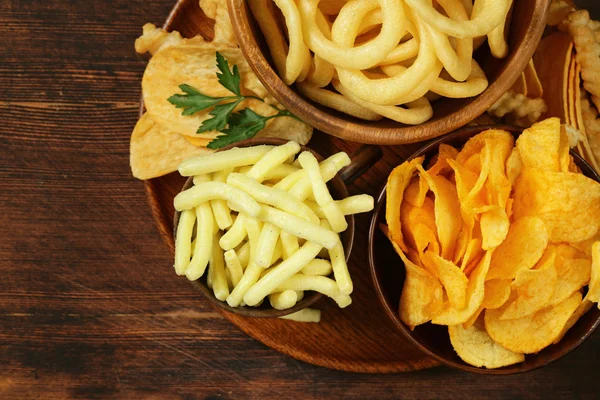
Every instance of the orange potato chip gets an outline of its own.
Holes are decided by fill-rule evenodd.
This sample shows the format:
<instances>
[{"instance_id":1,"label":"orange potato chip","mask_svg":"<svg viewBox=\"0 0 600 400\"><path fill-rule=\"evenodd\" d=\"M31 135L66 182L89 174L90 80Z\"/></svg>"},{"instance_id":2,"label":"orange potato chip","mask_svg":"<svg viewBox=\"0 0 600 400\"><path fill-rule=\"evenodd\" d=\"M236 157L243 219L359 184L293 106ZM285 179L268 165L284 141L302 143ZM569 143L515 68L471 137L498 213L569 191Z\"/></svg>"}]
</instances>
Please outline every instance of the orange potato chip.
<instances>
[{"instance_id":1,"label":"orange potato chip","mask_svg":"<svg viewBox=\"0 0 600 400\"><path fill-rule=\"evenodd\" d=\"M403 201L400 212L401 222L401 227L403 236L406 240L407 246L418 251L418 253L423 253L428 247L439 254L440 248L437 236L436 237L437 228L435 224L434 201L426 197L422 207L416 207L405 201Z\"/></svg>"},{"instance_id":2,"label":"orange potato chip","mask_svg":"<svg viewBox=\"0 0 600 400\"><path fill-rule=\"evenodd\" d=\"M600 242L596 242L592 248L592 264L590 280L588 288L588 292L585 298L587 300L599 304L600 309Z\"/></svg>"},{"instance_id":3,"label":"orange potato chip","mask_svg":"<svg viewBox=\"0 0 600 400\"><path fill-rule=\"evenodd\" d=\"M586 299L584 299L571 316L563 328L560 334L557 338L553 343L554 344L558 343L565 335L576 323L579 319L589 311L593 307L594 303Z\"/></svg>"},{"instance_id":4,"label":"orange potato chip","mask_svg":"<svg viewBox=\"0 0 600 400\"><path fill-rule=\"evenodd\" d=\"M512 185L515 183L523 168L523 163L519 152L517 148L514 148L511 153L506 163L506 174L508 178Z\"/></svg>"},{"instance_id":5,"label":"orange potato chip","mask_svg":"<svg viewBox=\"0 0 600 400\"><path fill-rule=\"evenodd\" d=\"M430 167L427 170L431 176L440 175L445 175L453 170L450 167L447 160L455 160L458 154L458 150L452 146L441 143L439 149L435 163Z\"/></svg>"},{"instance_id":6,"label":"orange potato chip","mask_svg":"<svg viewBox=\"0 0 600 400\"><path fill-rule=\"evenodd\" d=\"M488 180L486 183L486 189L488 196L488 203L499 206L503 209L505 209L512 190L512 182L507 178L506 164L507 160L511 154L514 146L514 138L510 133L498 130L496 135L487 139L487 143L491 148L491 162Z\"/></svg>"},{"instance_id":7,"label":"orange potato chip","mask_svg":"<svg viewBox=\"0 0 600 400\"><path fill-rule=\"evenodd\" d=\"M485 278L489 270L492 252L488 251L470 275L467 287L466 300L466 308L459 310L453 307L450 303L445 303L442 311L437 315L432 318L432 323L442 325L456 325L464 323L474 314L478 311L483 300L485 287Z\"/></svg>"},{"instance_id":8,"label":"orange potato chip","mask_svg":"<svg viewBox=\"0 0 600 400\"><path fill-rule=\"evenodd\" d=\"M479 262L480 258L483 254L483 251L481 247L481 238L472 238L469 242L465 251L464 257L462 258L461 265L461 270L468 276L471 271L467 272L468 265L469 266Z\"/></svg>"},{"instance_id":9,"label":"orange potato chip","mask_svg":"<svg viewBox=\"0 0 600 400\"><path fill-rule=\"evenodd\" d=\"M453 263L458 265L463 258L467 250L469 243L471 240L472 228L466 224L463 224L461 231L459 235L454 255L452 259Z\"/></svg>"},{"instance_id":10,"label":"orange potato chip","mask_svg":"<svg viewBox=\"0 0 600 400\"><path fill-rule=\"evenodd\" d=\"M517 353L532 354L540 351L554 342L560 335L564 326L581 303L582 298L581 293L575 292L571 297L559 304L542 309L533 314L517 319L503 320L499 317L503 314L503 308L492 310L486 310L484 318L486 331L495 342L509 350Z\"/></svg>"},{"instance_id":11,"label":"orange potato chip","mask_svg":"<svg viewBox=\"0 0 600 400\"><path fill-rule=\"evenodd\" d=\"M386 219L391 239L404 251L408 250L404 240L401 228L401 223L400 212L405 190L409 184L418 166L422 164L424 157L420 157L408 162L404 163L394 169L388 178L386 192Z\"/></svg>"},{"instance_id":12,"label":"orange potato chip","mask_svg":"<svg viewBox=\"0 0 600 400\"><path fill-rule=\"evenodd\" d=\"M594 244L600 240L600 230L597 234L586 240L581 242L570 242L569 245L585 255L590 259L592 258L592 248Z\"/></svg>"},{"instance_id":13,"label":"orange potato chip","mask_svg":"<svg viewBox=\"0 0 600 400\"><path fill-rule=\"evenodd\" d=\"M135 127L131 137L130 146L130 164L133 175L137 178L143 180L150 179L168 174L177 170L180 163L189 158L213 152L212 150L202 147L197 147L191 144L182 136L169 131L165 129L154 121L150 115L146 113L139 120Z\"/></svg>"},{"instance_id":14,"label":"orange potato chip","mask_svg":"<svg viewBox=\"0 0 600 400\"><path fill-rule=\"evenodd\" d=\"M473 210L479 208L484 207L486 202L485 195L482 191L483 185L476 194L473 189L478 182L478 175L463 165L454 160L448 160L449 165L451 166L455 173L456 190L462 210L468 213L473 213Z\"/></svg>"},{"instance_id":15,"label":"orange potato chip","mask_svg":"<svg viewBox=\"0 0 600 400\"><path fill-rule=\"evenodd\" d=\"M423 169L421 165L415 165L422 177L424 177L435 196L434 204L435 206L435 218L438 236L441 246L442 256L446 259L452 258L455 246L462 227L462 220L460 210L460 206L455 186L442 176L432 176Z\"/></svg>"},{"instance_id":16,"label":"orange potato chip","mask_svg":"<svg viewBox=\"0 0 600 400\"><path fill-rule=\"evenodd\" d=\"M511 285L512 281L509 279L493 279L485 282L485 292L482 307L486 309L496 309L501 307L509 300L511 293Z\"/></svg>"},{"instance_id":17,"label":"orange potato chip","mask_svg":"<svg viewBox=\"0 0 600 400\"><path fill-rule=\"evenodd\" d=\"M516 146L519 152L524 168L539 168L548 171L558 172L561 170L559 160L559 153L561 138L561 124L559 118L550 118L543 121L536 123L521 134L516 142Z\"/></svg>"},{"instance_id":18,"label":"orange potato chip","mask_svg":"<svg viewBox=\"0 0 600 400\"><path fill-rule=\"evenodd\" d=\"M505 210L498 206L493 206L493 208L482 213L480 217L480 224L482 235L482 246L483 250L489 250L497 247L505 240L509 230L510 222Z\"/></svg>"},{"instance_id":19,"label":"orange potato chip","mask_svg":"<svg viewBox=\"0 0 600 400\"><path fill-rule=\"evenodd\" d=\"M548 305L552 295L553 291L557 284L557 274L555 266L556 255L554 251L550 251L550 256L543 258L534 269L522 269L517 272L515 280L511 284L512 290L516 294L516 298L503 307L504 311L500 317L501 320L510 319L517 319L532 314Z\"/></svg>"},{"instance_id":20,"label":"orange potato chip","mask_svg":"<svg viewBox=\"0 0 600 400\"><path fill-rule=\"evenodd\" d=\"M489 369L498 368L518 363L524 361L524 355L519 353L515 353L497 344L487 333L484 328L475 323L467 329L460 325L450 326L448 329L451 343L458 356L464 361L469 364L478 367L484 367Z\"/></svg>"},{"instance_id":21,"label":"orange potato chip","mask_svg":"<svg viewBox=\"0 0 600 400\"><path fill-rule=\"evenodd\" d=\"M548 234L544 222L539 218L532 217L516 220L510 227L505 241L497 248L493 254L489 273L486 280L499 279L512 279L516 277L518 271L522 269L530 269L540 260L548 244Z\"/></svg>"},{"instance_id":22,"label":"orange potato chip","mask_svg":"<svg viewBox=\"0 0 600 400\"><path fill-rule=\"evenodd\" d=\"M469 281L460 268L453 263L444 259L434 252L428 251L423 254L422 259L424 268L434 276L440 280L447 294L451 306L459 310L465 308L467 286Z\"/></svg>"},{"instance_id":23,"label":"orange potato chip","mask_svg":"<svg viewBox=\"0 0 600 400\"><path fill-rule=\"evenodd\" d=\"M514 190L514 217L518 219L527 216L537 216L543 220L548 230L551 242L581 242L595 235L600 228L600 183L577 173L563 172L554 172L533 168L525 168L516 183Z\"/></svg>"},{"instance_id":24,"label":"orange potato chip","mask_svg":"<svg viewBox=\"0 0 600 400\"><path fill-rule=\"evenodd\" d=\"M442 286L436 278L424 269L416 265L407 258L396 244L392 242L398 253L405 263L405 268L406 274L399 306L399 314L402 321L412 330L416 326L430 321L432 317L438 313L443 305L443 291Z\"/></svg>"},{"instance_id":25,"label":"orange potato chip","mask_svg":"<svg viewBox=\"0 0 600 400\"><path fill-rule=\"evenodd\" d=\"M592 261L576 249L566 244L560 244L556 245L549 245L548 250L552 249L556 254L555 264L557 275L557 284L553 291L548 304L553 305L562 302L574 292L579 290L590 282L590 278L592 265Z\"/></svg>"},{"instance_id":26,"label":"orange potato chip","mask_svg":"<svg viewBox=\"0 0 600 400\"><path fill-rule=\"evenodd\" d=\"M423 207L424 202L427 194L429 190L429 187L426 180L419 177L412 180L406 189L404 193L404 199L410 204L416 207Z\"/></svg>"}]
</instances>

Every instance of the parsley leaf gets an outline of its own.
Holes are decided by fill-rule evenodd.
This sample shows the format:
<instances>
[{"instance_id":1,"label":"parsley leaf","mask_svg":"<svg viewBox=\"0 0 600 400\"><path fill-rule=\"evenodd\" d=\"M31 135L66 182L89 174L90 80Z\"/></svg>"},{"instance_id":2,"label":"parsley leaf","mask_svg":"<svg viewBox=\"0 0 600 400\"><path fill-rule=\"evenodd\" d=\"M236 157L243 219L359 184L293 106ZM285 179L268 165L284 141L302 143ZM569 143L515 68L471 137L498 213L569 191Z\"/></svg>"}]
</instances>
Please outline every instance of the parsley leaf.
<instances>
[{"instance_id":1,"label":"parsley leaf","mask_svg":"<svg viewBox=\"0 0 600 400\"><path fill-rule=\"evenodd\" d=\"M182 113L183 116L192 115L200 111L213 107L227 98L219 97L211 97L203 94L192 87L184 84L178 87L186 94L175 94L168 99L169 102L179 108L185 109Z\"/></svg>"},{"instance_id":2,"label":"parsley leaf","mask_svg":"<svg viewBox=\"0 0 600 400\"><path fill-rule=\"evenodd\" d=\"M237 96L241 96L240 82L241 78L238 69L237 65L233 65L233 73L230 71L228 63L226 59L218 52L216 52L216 56L217 66L220 71L221 72L216 74L218 78L220 84L231 92L237 95Z\"/></svg>"},{"instance_id":3,"label":"parsley leaf","mask_svg":"<svg viewBox=\"0 0 600 400\"><path fill-rule=\"evenodd\" d=\"M220 104L216 106L208 113L214 117L204 121L196 133L202 133L212 131L222 131L227 125L230 115L243 99L239 99L235 101L228 103Z\"/></svg>"},{"instance_id":4,"label":"parsley leaf","mask_svg":"<svg viewBox=\"0 0 600 400\"><path fill-rule=\"evenodd\" d=\"M182 116L188 116L212 108L209 114L213 117L203 121L202 125L197 130L198 134L214 131L223 133L207 145L212 149L218 149L241 140L249 139L253 137L266 126L267 121L274 118L287 116L297 118L286 110L272 106L279 113L269 116L261 116L248 107L234 113L235 108L243 101L250 98L265 102L259 97L242 95L240 85L241 79L237 64L230 70L227 60L217 51L216 56L218 70L217 77L220 84L236 96L215 97L207 96L188 84L178 86L184 94L175 94L167 100L178 108L183 109Z\"/></svg>"}]
</instances>

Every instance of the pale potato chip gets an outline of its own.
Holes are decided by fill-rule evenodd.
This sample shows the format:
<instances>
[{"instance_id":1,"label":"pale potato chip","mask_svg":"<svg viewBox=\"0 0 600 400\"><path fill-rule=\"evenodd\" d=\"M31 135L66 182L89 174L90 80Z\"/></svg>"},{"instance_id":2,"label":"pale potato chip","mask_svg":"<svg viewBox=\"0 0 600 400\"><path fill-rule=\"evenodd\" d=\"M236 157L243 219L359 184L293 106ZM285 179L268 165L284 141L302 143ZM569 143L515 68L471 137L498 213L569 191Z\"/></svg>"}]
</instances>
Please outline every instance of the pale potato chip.
<instances>
[{"instance_id":1,"label":"pale potato chip","mask_svg":"<svg viewBox=\"0 0 600 400\"><path fill-rule=\"evenodd\" d=\"M571 297L559 304L545 308L531 315L517 319L503 320L499 318L503 312L503 308L485 311L485 329L494 341L507 349L517 353L532 354L540 351L554 342L560 335L568 320L581 303L582 298L581 293L575 292Z\"/></svg>"},{"instance_id":2,"label":"pale potato chip","mask_svg":"<svg viewBox=\"0 0 600 400\"><path fill-rule=\"evenodd\" d=\"M448 303L444 303L444 309L437 315L432 318L432 323L440 325L456 325L464 323L474 314L478 311L482 303L484 297L485 283L485 278L488 272L491 260L492 252L488 251L475 269L470 275L467 287L466 300L466 308L459 310L453 307Z\"/></svg>"},{"instance_id":3,"label":"pale potato chip","mask_svg":"<svg viewBox=\"0 0 600 400\"><path fill-rule=\"evenodd\" d=\"M451 259L454 253L455 246L462 227L462 220L460 210L460 206L456 189L452 183L442 176L432 176L426 172L419 163L416 167L419 171L422 177L426 179L429 186L435 197L434 203L435 205L435 218L437 230L442 252L442 256L446 259Z\"/></svg>"},{"instance_id":4,"label":"pale potato chip","mask_svg":"<svg viewBox=\"0 0 600 400\"><path fill-rule=\"evenodd\" d=\"M581 242L595 235L600 228L600 183L577 173L547 171L535 168L525 168L514 186L514 217L518 219L527 216L536 216L543 220L548 230L551 242Z\"/></svg>"},{"instance_id":5,"label":"pale potato chip","mask_svg":"<svg viewBox=\"0 0 600 400\"><path fill-rule=\"evenodd\" d=\"M227 1L220 1L217 6L214 18L215 22L214 29L214 37L213 42L216 44L223 44L237 49L238 45L229 16ZM205 0L200 3L207 3ZM212 4L210 10L212 13Z\"/></svg>"},{"instance_id":6,"label":"pale potato chip","mask_svg":"<svg viewBox=\"0 0 600 400\"><path fill-rule=\"evenodd\" d=\"M143 26L143 34L135 42L135 49L137 53L141 54L150 53L152 56L162 49L182 43L184 40L178 31L167 32L167 31L154 25L155 24L148 23ZM203 39L201 36L194 40L203 41Z\"/></svg>"},{"instance_id":7,"label":"pale potato chip","mask_svg":"<svg viewBox=\"0 0 600 400\"><path fill-rule=\"evenodd\" d=\"M450 303L455 309L461 310L465 308L467 287L469 280L457 265L444 259L432 251L428 251L423 254L422 259L424 268L434 276L439 279L444 287Z\"/></svg>"},{"instance_id":8,"label":"pale potato chip","mask_svg":"<svg viewBox=\"0 0 600 400\"><path fill-rule=\"evenodd\" d=\"M187 84L212 97L225 97L233 94L218 83L215 52L220 52L228 61L230 66L237 65L242 77L252 73L241 51L222 45L217 45L210 43L205 43L201 45L180 45L167 48L157 53L150 61L145 71L142 83L144 101L148 112L156 122L174 131L185 135L194 136L204 120L211 118L209 114L210 109L188 116L182 116L182 111L167 101L171 96L181 92L178 85ZM202 135L214 139L219 133L211 132ZM247 100L240 104L239 109L249 106L251 102Z\"/></svg>"},{"instance_id":9,"label":"pale potato chip","mask_svg":"<svg viewBox=\"0 0 600 400\"><path fill-rule=\"evenodd\" d=\"M443 291L442 286L436 278L424 269L416 265L407 258L396 243L392 242L396 250L404 262L406 271L404 284L399 305L399 314L401 319L411 330L418 325L428 322L434 316L439 312L443 305Z\"/></svg>"},{"instance_id":10,"label":"pale potato chip","mask_svg":"<svg viewBox=\"0 0 600 400\"><path fill-rule=\"evenodd\" d=\"M155 178L176 171L180 163L189 158L213 152L203 147L197 147L191 144L182 136L164 129L158 124L146 113L139 120L135 127L131 137L130 148L130 164L133 175L137 178L143 180Z\"/></svg>"},{"instance_id":11,"label":"pale potato chip","mask_svg":"<svg viewBox=\"0 0 600 400\"><path fill-rule=\"evenodd\" d=\"M538 76L533 59L531 59L527 65L524 71L524 75L527 87L527 96L533 99L543 97L543 87Z\"/></svg>"},{"instance_id":12,"label":"pale potato chip","mask_svg":"<svg viewBox=\"0 0 600 400\"><path fill-rule=\"evenodd\" d=\"M168 102L168 98L180 92L179 85L186 83L209 96L218 97L232 96L230 92L218 83L215 52L220 52L228 61L230 68L237 64L241 77L242 93L246 95L257 95L257 78L251 70L240 50L221 44L206 43L200 44L183 44L162 49L150 60L143 77L142 86L145 105L149 114L157 122L175 132L194 137L198 137L197 131L203 121L212 117L209 109L187 116L182 116L182 110ZM301 144L307 144L312 134L312 128L299 120L289 117L271 119L267 125L256 137L276 137L296 141ZM241 102L236 110L250 107L262 116L269 116L277 113L271 106L255 99L248 99ZM200 134L204 139L215 139L221 133L213 131ZM247 82L252 90L247 89Z\"/></svg>"},{"instance_id":13,"label":"pale potato chip","mask_svg":"<svg viewBox=\"0 0 600 400\"><path fill-rule=\"evenodd\" d=\"M559 118L550 118L535 124L523 132L516 141L516 146L519 152L524 168L539 168L547 171L558 172L560 171L559 153L561 137L561 123Z\"/></svg>"},{"instance_id":14,"label":"pale potato chip","mask_svg":"<svg viewBox=\"0 0 600 400\"><path fill-rule=\"evenodd\" d=\"M543 220L537 217L530 217L516 220L510 227L506 239L495 251L491 261L490 270L486 279L488 280L497 279L511 279L515 278L518 271L522 269L530 269L540 260L548 244L548 234Z\"/></svg>"},{"instance_id":15,"label":"pale potato chip","mask_svg":"<svg viewBox=\"0 0 600 400\"><path fill-rule=\"evenodd\" d=\"M449 326L449 334L451 343L458 356L467 363L476 367L484 367L490 369L498 368L518 363L524 361L524 355L520 353L515 353L501 346L495 342L479 324L474 324L467 329L460 325Z\"/></svg>"},{"instance_id":16,"label":"pale potato chip","mask_svg":"<svg viewBox=\"0 0 600 400\"><path fill-rule=\"evenodd\" d=\"M552 250L549 257L543 258L537 266L533 269L522 269L517 272L515 280L511 284L512 290L517 297L502 307L504 311L500 317L501 320L512 319L518 319L534 313L549 305L553 290L557 284L557 274L555 266L556 253Z\"/></svg>"},{"instance_id":17,"label":"pale potato chip","mask_svg":"<svg viewBox=\"0 0 600 400\"><path fill-rule=\"evenodd\" d=\"M412 178L416 171L418 166L422 164L424 157L420 157L408 162L406 162L395 168L388 177L386 192L386 219L389 231L392 241L398 245L402 251L408 251L402 234L400 213L401 205L403 201L404 193Z\"/></svg>"}]
</instances>

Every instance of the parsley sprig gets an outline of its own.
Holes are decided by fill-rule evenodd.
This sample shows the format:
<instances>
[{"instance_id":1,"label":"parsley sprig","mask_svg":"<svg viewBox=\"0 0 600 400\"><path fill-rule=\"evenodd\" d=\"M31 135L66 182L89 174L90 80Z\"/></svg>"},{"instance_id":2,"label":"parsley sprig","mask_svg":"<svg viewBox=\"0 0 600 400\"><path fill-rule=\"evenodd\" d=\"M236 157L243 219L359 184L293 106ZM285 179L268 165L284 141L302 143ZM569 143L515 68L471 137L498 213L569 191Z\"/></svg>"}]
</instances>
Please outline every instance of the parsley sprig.
<instances>
[{"instance_id":1,"label":"parsley sprig","mask_svg":"<svg viewBox=\"0 0 600 400\"><path fill-rule=\"evenodd\" d=\"M197 131L198 134L214 131L223 133L207 145L212 149L218 149L239 141L252 138L265 127L268 120L280 117L296 117L288 111L271 105L278 113L270 116L261 116L248 107L234 113L240 103L247 99L254 99L264 102L260 97L242 95L240 84L241 78L237 65L230 70L228 62L218 51L216 55L217 68L221 71L216 73L220 84L234 95L230 96L214 97L206 95L188 84L178 86L184 94L175 94L167 100L175 106L182 109L182 116L189 116L201 111L212 108L209 113L212 117L204 121Z\"/></svg>"}]
</instances>

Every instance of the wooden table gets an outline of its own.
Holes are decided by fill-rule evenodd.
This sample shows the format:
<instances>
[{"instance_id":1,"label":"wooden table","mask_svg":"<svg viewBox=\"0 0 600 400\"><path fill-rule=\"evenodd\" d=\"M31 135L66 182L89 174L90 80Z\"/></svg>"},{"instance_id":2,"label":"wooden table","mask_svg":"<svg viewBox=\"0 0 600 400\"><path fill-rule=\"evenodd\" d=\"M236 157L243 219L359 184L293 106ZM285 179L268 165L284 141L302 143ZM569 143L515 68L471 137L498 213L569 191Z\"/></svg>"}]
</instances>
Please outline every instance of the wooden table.
<instances>
[{"instance_id":1,"label":"wooden table","mask_svg":"<svg viewBox=\"0 0 600 400\"><path fill-rule=\"evenodd\" d=\"M133 42L147 20L161 24L173 4L170 0L112 0L83 1L5 0L0 3L0 33L3 39L0 54L0 399L53 398L162 399L223 398L477 398L599 398L600 331L566 358L541 370L519 376L499 377L474 376L443 368L407 374L385 375L361 375L322 369L288 358L245 336L213 310L184 280L173 278L171 257L154 227L141 182L131 178L128 163L129 134L137 118L140 80L145 64L133 51Z\"/></svg>"}]
</instances>

